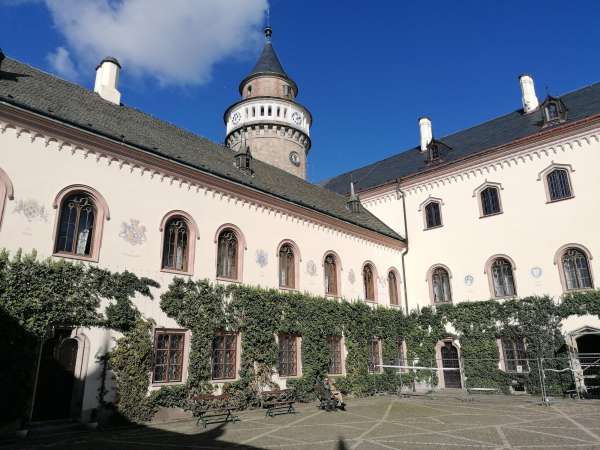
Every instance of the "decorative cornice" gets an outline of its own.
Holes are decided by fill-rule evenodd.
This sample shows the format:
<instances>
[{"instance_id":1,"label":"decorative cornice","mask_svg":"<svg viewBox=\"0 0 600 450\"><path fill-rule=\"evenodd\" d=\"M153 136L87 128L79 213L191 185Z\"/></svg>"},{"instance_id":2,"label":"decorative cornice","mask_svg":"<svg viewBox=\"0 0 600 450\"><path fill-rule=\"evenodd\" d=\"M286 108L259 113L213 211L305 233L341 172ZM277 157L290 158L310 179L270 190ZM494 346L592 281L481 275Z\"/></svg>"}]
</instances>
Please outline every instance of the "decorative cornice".
<instances>
[{"instance_id":1,"label":"decorative cornice","mask_svg":"<svg viewBox=\"0 0 600 450\"><path fill-rule=\"evenodd\" d=\"M5 133L8 127L15 128L17 137L27 134L31 142L40 139L44 142L45 148L50 149L54 142L58 151L68 150L73 154L81 152L85 158L95 158L96 162L103 162L109 166L116 165L121 169L127 169L132 173L136 172L141 176L157 177L179 187L217 197L236 203L241 202L242 206L268 212L273 215L287 218L320 230L327 230L339 236L364 240L376 245L401 251L406 246L404 242L279 198L275 196L194 168L178 162L141 150L136 147L101 136L93 133L11 105L0 104L0 132Z\"/></svg>"}]
</instances>

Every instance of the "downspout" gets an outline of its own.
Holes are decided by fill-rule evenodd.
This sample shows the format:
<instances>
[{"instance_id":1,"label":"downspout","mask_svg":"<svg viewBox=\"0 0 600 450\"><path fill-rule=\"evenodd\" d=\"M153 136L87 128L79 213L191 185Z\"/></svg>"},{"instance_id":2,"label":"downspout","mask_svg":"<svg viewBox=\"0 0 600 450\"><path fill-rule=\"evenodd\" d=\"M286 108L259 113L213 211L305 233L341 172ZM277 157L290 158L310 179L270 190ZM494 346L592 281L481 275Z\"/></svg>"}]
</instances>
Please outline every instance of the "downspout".
<instances>
[{"instance_id":1,"label":"downspout","mask_svg":"<svg viewBox=\"0 0 600 450\"><path fill-rule=\"evenodd\" d=\"M406 208L405 197L405 193L400 187L400 178L397 178L397 191L402 197L403 214L404 230L404 235L406 247L401 256L402 264L402 271L403 285L405 308L406 313L407 317L409 313L408 300L408 295L406 274L405 263L405 257L409 250L408 241L407 215Z\"/></svg>"}]
</instances>

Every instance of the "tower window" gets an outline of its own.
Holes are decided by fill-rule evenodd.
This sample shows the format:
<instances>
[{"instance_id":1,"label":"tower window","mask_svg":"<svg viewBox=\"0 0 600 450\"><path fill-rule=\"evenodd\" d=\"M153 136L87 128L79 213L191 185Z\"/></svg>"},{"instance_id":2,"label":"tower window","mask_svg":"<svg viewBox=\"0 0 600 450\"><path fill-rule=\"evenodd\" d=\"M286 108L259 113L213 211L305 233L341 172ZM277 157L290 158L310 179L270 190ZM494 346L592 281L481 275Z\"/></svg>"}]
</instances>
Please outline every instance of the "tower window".
<instances>
[{"instance_id":1,"label":"tower window","mask_svg":"<svg viewBox=\"0 0 600 450\"><path fill-rule=\"evenodd\" d=\"M284 108L283 113L283 117L286 118L287 116L287 108Z\"/></svg>"},{"instance_id":2,"label":"tower window","mask_svg":"<svg viewBox=\"0 0 600 450\"><path fill-rule=\"evenodd\" d=\"M276 112L277 117L280 117L280 109L278 106Z\"/></svg>"},{"instance_id":3,"label":"tower window","mask_svg":"<svg viewBox=\"0 0 600 450\"><path fill-rule=\"evenodd\" d=\"M252 87L250 84L247 88L247 96L251 96L252 92Z\"/></svg>"},{"instance_id":4,"label":"tower window","mask_svg":"<svg viewBox=\"0 0 600 450\"><path fill-rule=\"evenodd\" d=\"M272 107L270 106L268 106L268 116L271 116L272 114Z\"/></svg>"},{"instance_id":5,"label":"tower window","mask_svg":"<svg viewBox=\"0 0 600 450\"><path fill-rule=\"evenodd\" d=\"M264 106L261 106L260 109L260 116L264 116L264 111L265 113L264 109Z\"/></svg>"},{"instance_id":6,"label":"tower window","mask_svg":"<svg viewBox=\"0 0 600 450\"><path fill-rule=\"evenodd\" d=\"M248 118L248 108L245 108L245 118Z\"/></svg>"},{"instance_id":7,"label":"tower window","mask_svg":"<svg viewBox=\"0 0 600 450\"><path fill-rule=\"evenodd\" d=\"M290 86L288 85L283 85L283 95L287 97L291 97L292 95L292 90Z\"/></svg>"},{"instance_id":8,"label":"tower window","mask_svg":"<svg viewBox=\"0 0 600 450\"><path fill-rule=\"evenodd\" d=\"M252 117L255 117L256 115L256 108L254 107L252 107Z\"/></svg>"}]
</instances>

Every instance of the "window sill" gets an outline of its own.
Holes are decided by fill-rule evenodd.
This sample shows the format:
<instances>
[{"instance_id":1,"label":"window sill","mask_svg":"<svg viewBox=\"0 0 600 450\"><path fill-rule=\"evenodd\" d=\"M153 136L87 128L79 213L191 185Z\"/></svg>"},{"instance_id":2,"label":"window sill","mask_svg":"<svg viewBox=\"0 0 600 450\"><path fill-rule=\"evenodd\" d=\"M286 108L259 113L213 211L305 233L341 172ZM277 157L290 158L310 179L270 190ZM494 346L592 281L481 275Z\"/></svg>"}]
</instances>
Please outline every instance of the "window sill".
<instances>
[{"instance_id":1,"label":"window sill","mask_svg":"<svg viewBox=\"0 0 600 450\"><path fill-rule=\"evenodd\" d=\"M162 268L159 270L164 273L168 273L178 275L192 276L194 272L182 271L174 269Z\"/></svg>"},{"instance_id":2,"label":"window sill","mask_svg":"<svg viewBox=\"0 0 600 450\"><path fill-rule=\"evenodd\" d=\"M279 375L278 373L278 377L281 379L291 380L295 379L299 379L303 376L301 374L293 375Z\"/></svg>"},{"instance_id":3,"label":"window sill","mask_svg":"<svg viewBox=\"0 0 600 450\"><path fill-rule=\"evenodd\" d=\"M518 298L517 294L513 294L515 295L501 296L494 296L490 298L493 300L507 300L516 299Z\"/></svg>"},{"instance_id":4,"label":"window sill","mask_svg":"<svg viewBox=\"0 0 600 450\"><path fill-rule=\"evenodd\" d=\"M439 225L438 225L430 227L426 227L422 230L425 231L434 230L436 229L443 228L443 226L445 225L441 224Z\"/></svg>"},{"instance_id":5,"label":"window sill","mask_svg":"<svg viewBox=\"0 0 600 450\"><path fill-rule=\"evenodd\" d=\"M182 385L186 383L183 381L171 381L159 382L153 381L150 386L151 389L157 389L163 386L169 386Z\"/></svg>"},{"instance_id":6,"label":"window sill","mask_svg":"<svg viewBox=\"0 0 600 450\"><path fill-rule=\"evenodd\" d=\"M497 216L503 214L503 211L499 211L499 212L487 214L485 215L480 215L480 219L491 217Z\"/></svg>"},{"instance_id":7,"label":"window sill","mask_svg":"<svg viewBox=\"0 0 600 450\"><path fill-rule=\"evenodd\" d=\"M595 290L595 288L594 287L591 287L587 288L583 288L569 289L565 289L563 293L566 294L576 293L581 292L586 292Z\"/></svg>"},{"instance_id":8,"label":"window sill","mask_svg":"<svg viewBox=\"0 0 600 450\"><path fill-rule=\"evenodd\" d=\"M299 292L299 289L295 288L280 286L279 285L279 289L282 291L290 293L295 293Z\"/></svg>"},{"instance_id":9,"label":"window sill","mask_svg":"<svg viewBox=\"0 0 600 450\"><path fill-rule=\"evenodd\" d=\"M561 198L553 200L547 200L546 204L549 204L556 203L568 200L575 198L575 197L573 194L572 196Z\"/></svg>"},{"instance_id":10,"label":"window sill","mask_svg":"<svg viewBox=\"0 0 600 450\"><path fill-rule=\"evenodd\" d=\"M336 294L326 294L328 293L324 294L325 298L337 300L341 299L341 296Z\"/></svg>"},{"instance_id":11,"label":"window sill","mask_svg":"<svg viewBox=\"0 0 600 450\"><path fill-rule=\"evenodd\" d=\"M374 305L378 304L379 303L375 300L371 300L365 299L365 301L364 299L365 303L373 304Z\"/></svg>"},{"instance_id":12,"label":"window sill","mask_svg":"<svg viewBox=\"0 0 600 450\"><path fill-rule=\"evenodd\" d=\"M83 256L72 254L65 253L55 252L52 256L61 258L78 260L82 261L98 263L98 257Z\"/></svg>"},{"instance_id":13,"label":"window sill","mask_svg":"<svg viewBox=\"0 0 600 450\"><path fill-rule=\"evenodd\" d=\"M243 282L239 279L233 279L222 277L218 277L217 275L216 280L217 281L227 283L231 283L240 284Z\"/></svg>"},{"instance_id":14,"label":"window sill","mask_svg":"<svg viewBox=\"0 0 600 450\"><path fill-rule=\"evenodd\" d=\"M399 304L391 304L390 302L389 306L393 308L397 308L400 309L401 307L401 305Z\"/></svg>"}]
</instances>

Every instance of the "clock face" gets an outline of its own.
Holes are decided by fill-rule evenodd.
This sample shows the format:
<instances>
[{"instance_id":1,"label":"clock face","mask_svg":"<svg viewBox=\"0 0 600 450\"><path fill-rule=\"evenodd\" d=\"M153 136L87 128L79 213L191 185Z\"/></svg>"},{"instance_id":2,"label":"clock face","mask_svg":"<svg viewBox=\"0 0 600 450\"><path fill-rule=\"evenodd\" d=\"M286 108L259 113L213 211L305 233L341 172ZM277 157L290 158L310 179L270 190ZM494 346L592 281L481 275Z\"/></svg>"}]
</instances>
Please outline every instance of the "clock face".
<instances>
[{"instance_id":1,"label":"clock face","mask_svg":"<svg viewBox=\"0 0 600 450\"><path fill-rule=\"evenodd\" d=\"M294 123L295 123L298 125L300 125L302 121L302 117L300 113L298 112L294 112L291 117Z\"/></svg>"},{"instance_id":2,"label":"clock face","mask_svg":"<svg viewBox=\"0 0 600 450\"><path fill-rule=\"evenodd\" d=\"M241 118L241 115L239 111L236 111L232 116L232 122L234 125L239 123Z\"/></svg>"},{"instance_id":3,"label":"clock face","mask_svg":"<svg viewBox=\"0 0 600 450\"><path fill-rule=\"evenodd\" d=\"M293 151L289 154L290 161L296 166L299 166L300 164L300 156L297 152Z\"/></svg>"}]
</instances>

